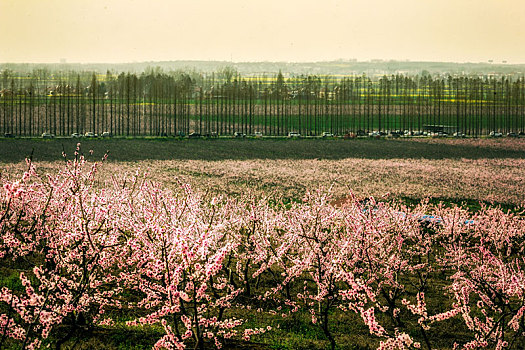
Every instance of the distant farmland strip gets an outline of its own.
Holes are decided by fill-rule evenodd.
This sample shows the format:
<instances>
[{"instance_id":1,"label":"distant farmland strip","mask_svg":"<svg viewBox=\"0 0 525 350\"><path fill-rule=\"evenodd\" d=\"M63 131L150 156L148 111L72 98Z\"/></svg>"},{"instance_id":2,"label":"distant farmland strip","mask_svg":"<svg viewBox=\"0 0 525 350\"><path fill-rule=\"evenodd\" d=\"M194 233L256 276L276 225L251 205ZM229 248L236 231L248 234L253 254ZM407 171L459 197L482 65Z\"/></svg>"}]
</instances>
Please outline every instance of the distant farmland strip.
<instances>
[{"instance_id":1,"label":"distant farmland strip","mask_svg":"<svg viewBox=\"0 0 525 350\"><path fill-rule=\"evenodd\" d=\"M281 74L271 77L241 76L236 73L212 75L181 73L168 74L156 72L144 73L139 75L127 73L101 75L70 72L65 76L54 73L39 72L30 77L2 74L0 97L0 131L9 136L39 136L43 133L65 136L90 132L98 134L106 132L116 136L183 136L193 132L203 135L231 135L236 132L247 134L261 133L266 136L281 136L294 132L307 136L316 136L326 132L338 135L367 133L372 131L387 132L397 130L413 132L432 131L437 127L471 136L482 136L494 132L518 134L525 132L525 81L523 77L515 79L504 76L475 77L457 76L440 77L396 75L370 78L364 75L348 77L334 76L303 76L286 78Z\"/></svg>"}]
</instances>

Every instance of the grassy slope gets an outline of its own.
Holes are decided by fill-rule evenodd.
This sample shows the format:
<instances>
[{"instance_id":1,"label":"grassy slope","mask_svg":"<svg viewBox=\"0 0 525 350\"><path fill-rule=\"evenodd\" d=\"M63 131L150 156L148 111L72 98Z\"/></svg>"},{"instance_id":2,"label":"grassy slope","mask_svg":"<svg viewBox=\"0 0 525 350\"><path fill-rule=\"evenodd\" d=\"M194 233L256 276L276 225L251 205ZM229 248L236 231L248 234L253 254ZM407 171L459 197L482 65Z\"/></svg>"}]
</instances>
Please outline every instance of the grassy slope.
<instances>
[{"instance_id":1,"label":"grassy slope","mask_svg":"<svg viewBox=\"0 0 525 350\"><path fill-rule=\"evenodd\" d=\"M199 139L195 140L159 138L157 139L140 139L80 140L84 149L93 149L96 154L103 154L106 150L110 151L112 161L134 161L150 159L161 160L177 159L182 160L196 159L200 160L247 159L330 159L334 160L348 158L385 159L401 158L406 159L478 159L525 158L525 149L508 149L504 140L500 141L501 147L490 146L484 147L478 143L456 143L416 142L410 140L362 139L348 140L334 139L330 140L310 139L290 140L282 138L270 139ZM32 153L34 161L51 161L61 159L62 150L72 153L78 140L68 139L42 140L38 139L0 139L0 163L20 162Z\"/></svg>"},{"instance_id":2,"label":"grassy slope","mask_svg":"<svg viewBox=\"0 0 525 350\"><path fill-rule=\"evenodd\" d=\"M465 203L474 208L479 207L479 201L513 206L521 204L524 199L519 190L524 184L519 172L525 160L525 139L491 139L443 140L439 139L395 140L356 139L352 140L332 139L310 139L290 140L282 138L262 139L199 139L195 140L162 138L154 139L116 139L81 140L83 150L90 159L100 159L105 151L110 151L108 173L132 173L137 166L150 172L152 179L170 186L176 177L197 187L214 189L218 192L236 194L244 192L247 188L262 192L274 191L291 200L299 198L306 188L329 187L335 183L335 196L344 196L350 186L357 194L364 196L371 195L378 197L390 192L392 197L408 203L415 203L427 196L447 202ZM33 160L45 171L62 166L62 151L72 155L78 140L64 139L45 140L39 139L0 139L0 175L3 167L21 163L24 159L32 154ZM93 149L95 155L89 156L87 150Z\"/></svg>"}]
</instances>

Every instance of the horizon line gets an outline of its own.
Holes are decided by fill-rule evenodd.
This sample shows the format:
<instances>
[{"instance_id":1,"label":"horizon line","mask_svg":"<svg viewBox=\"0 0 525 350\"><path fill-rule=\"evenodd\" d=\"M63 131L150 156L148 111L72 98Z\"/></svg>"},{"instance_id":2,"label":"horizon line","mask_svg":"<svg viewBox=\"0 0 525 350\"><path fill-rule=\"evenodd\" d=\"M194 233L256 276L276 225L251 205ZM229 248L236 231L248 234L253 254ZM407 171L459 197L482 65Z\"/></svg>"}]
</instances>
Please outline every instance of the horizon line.
<instances>
[{"instance_id":1,"label":"horizon line","mask_svg":"<svg viewBox=\"0 0 525 350\"><path fill-rule=\"evenodd\" d=\"M505 65L510 66L521 65L525 65L525 61L520 63L513 63L505 61L500 61L494 62L490 60L486 61L465 61L461 62L457 61L445 61L433 60L429 61L425 60L397 59L382 59L378 58L365 60L360 60L353 58L338 58L326 60L291 61L268 60L254 61L249 60L243 61L239 61L212 59L211 60L201 59L184 59L162 60L121 61L117 62L105 62L101 61L83 62L67 61L67 57L64 62L59 61L53 62L32 61L18 62L8 61L0 62L0 65L13 64L61 64L65 65L72 64L86 65L93 64L107 65L128 64L155 63L186 62L201 62L238 64L253 63L277 63L294 64L317 63L328 63L332 62L349 63L428 63L465 64Z\"/></svg>"}]
</instances>

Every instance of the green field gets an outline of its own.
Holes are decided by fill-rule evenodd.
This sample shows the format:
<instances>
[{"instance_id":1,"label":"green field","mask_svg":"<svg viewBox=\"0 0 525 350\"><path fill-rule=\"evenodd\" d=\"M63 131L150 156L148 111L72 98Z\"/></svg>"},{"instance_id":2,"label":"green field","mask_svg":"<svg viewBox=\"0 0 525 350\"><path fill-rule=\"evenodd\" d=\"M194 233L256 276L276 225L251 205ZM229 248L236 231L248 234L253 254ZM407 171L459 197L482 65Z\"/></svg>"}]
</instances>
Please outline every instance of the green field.
<instances>
[{"instance_id":1,"label":"green field","mask_svg":"<svg viewBox=\"0 0 525 350\"><path fill-rule=\"evenodd\" d=\"M107 149L110 153L109 162L151 160L200 160L207 161L261 159L322 159L333 160L349 158L384 159L522 159L525 155L521 147L523 139L495 139L457 140L421 139L417 140L405 139L356 139L352 140L334 139L299 139L275 138L261 139L249 138L243 139L225 138L213 139L142 138L84 139L78 140L66 138L53 140L31 139L0 139L0 163L8 163L22 161L32 154L35 161L60 161L62 152L71 153L80 141L84 150L94 150L96 155L101 156ZM520 145L513 148L513 144Z\"/></svg>"}]
</instances>

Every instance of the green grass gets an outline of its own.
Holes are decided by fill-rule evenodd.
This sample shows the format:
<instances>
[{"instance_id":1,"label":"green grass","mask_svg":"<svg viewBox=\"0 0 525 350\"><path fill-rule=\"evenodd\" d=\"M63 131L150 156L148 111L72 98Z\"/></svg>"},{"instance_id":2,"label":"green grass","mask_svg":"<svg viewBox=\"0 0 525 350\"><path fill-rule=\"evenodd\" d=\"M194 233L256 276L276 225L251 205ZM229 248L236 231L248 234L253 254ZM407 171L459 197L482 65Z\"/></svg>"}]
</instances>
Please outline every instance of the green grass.
<instances>
[{"instance_id":1,"label":"green grass","mask_svg":"<svg viewBox=\"0 0 525 350\"><path fill-rule=\"evenodd\" d=\"M89 150L94 150L94 156L90 159L99 159L106 151L110 152L109 162L124 161L157 160L206 160L215 161L227 159L239 160L256 159L325 159L334 160L348 158L381 159L494 159L510 158L519 159L525 158L525 151L466 144L451 144L424 142L417 142L401 139L356 139L352 140L332 139L295 139L279 138L257 139L233 139L229 138L209 139L147 138L132 139L123 138L83 140L66 139L0 139L0 163L8 163L19 162L32 155L34 161L52 161L61 160L62 150L71 156L74 152L77 143L81 142L82 148L87 156Z\"/></svg>"},{"instance_id":2,"label":"green grass","mask_svg":"<svg viewBox=\"0 0 525 350\"><path fill-rule=\"evenodd\" d=\"M433 197L428 199L429 204L436 205L442 203L447 207L451 207L458 206L468 209L470 212L474 213L480 210L483 206L500 207L504 211L510 211L516 213L521 212L522 208L513 204L509 203L499 202L490 202L477 199L466 198L446 197ZM412 197L408 196L402 196L394 200L409 206L413 207L421 203L421 198Z\"/></svg>"}]
</instances>

